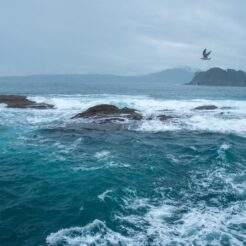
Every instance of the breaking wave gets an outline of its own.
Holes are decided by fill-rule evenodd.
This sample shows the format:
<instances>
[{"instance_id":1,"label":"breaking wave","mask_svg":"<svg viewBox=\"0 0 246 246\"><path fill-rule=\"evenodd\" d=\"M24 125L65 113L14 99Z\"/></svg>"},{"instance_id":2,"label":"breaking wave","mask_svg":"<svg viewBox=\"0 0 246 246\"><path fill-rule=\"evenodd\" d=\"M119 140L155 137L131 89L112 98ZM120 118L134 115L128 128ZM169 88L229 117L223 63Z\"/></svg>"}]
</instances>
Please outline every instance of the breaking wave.
<instances>
[{"instance_id":1,"label":"breaking wave","mask_svg":"<svg viewBox=\"0 0 246 246\"><path fill-rule=\"evenodd\" d=\"M49 235L46 240L47 244L51 246L104 245L155 246L168 245L179 245L183 246L190 245L244 245L246 241L245 225L246 209L245 193L246 189L246 171L243 163L229 163L228 158L232 147L227 142L218 147L214 165L204 168L192 168L182 183L170 191L178 193L178 197L169 197L170 192L169 187L164 186L160 186L155 189L155 195L147 197L139 196L137 190L134 189L124 188L120 197L112 190L106 190L97 197L104 202L116 202L122 208L117 211L113 211L111 225L116 223L119 225L113 229L105 222L97 219L83 227L79 227L63 229Z\"/></svg>"},{"instance_id":2,"label":"breaking wave","mask_svg":"<svg viewBox=\"0 0 246 246\"><path fill-rule=\"evenodd\" d=\"M246 102L238 100L213 100L201 99L179 100L170 100L154 98L146 96L104 95L78 95L74 96L61 96L39 97L31 97L30 99L40 102L55 104L56 110L47 113L47 120L62 120L69 121L70 117L91 107L100 104L112 104L121 107L130 107L139 111L144 117L143 121L128 128L132 130L152 132L172 131L183 130L200 131L215 132L229 134L234 134L242 136L245 136L246 132ZM218 109L200 111L193 108L204 105L215 105ZM157 116L162 114L173 116L173 119L170 119L164 122L158 120ZM36 121L42 121L43 117L40 118L37 111ZM153 120L144 120L151 116Z\"/></svg>"},{"instance_id":3,"label":"breaking wave","mask_svg":"<svg viewBox=\"0 0 246 246\"><path fill-rule=\"evenodd\" d=\"M47 244L52 246L59 245L70 245L74 246L91 245L100 245L104 246L109 245L128 245L130 242L130 240L120 234L113 231L106 226L105 222L98 220L94 220L93 222L84 227L76 227L67 229L63 229L57 232L58 233L53 233L48 236L46 240Z\"/></svg>"}]
</instances>

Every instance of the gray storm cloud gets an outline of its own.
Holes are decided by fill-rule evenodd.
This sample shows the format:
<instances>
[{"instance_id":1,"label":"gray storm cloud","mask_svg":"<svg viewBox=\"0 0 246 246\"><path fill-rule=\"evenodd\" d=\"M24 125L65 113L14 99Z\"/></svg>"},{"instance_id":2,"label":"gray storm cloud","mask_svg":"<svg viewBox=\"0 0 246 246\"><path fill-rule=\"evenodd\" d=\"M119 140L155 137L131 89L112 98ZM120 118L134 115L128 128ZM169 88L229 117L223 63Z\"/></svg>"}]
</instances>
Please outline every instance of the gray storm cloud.
<instances>
[{"instance_id":1,"label":"gray storm cloud","mask_svg":"<svg viewBox=\"0 0 246 246\"><path fill-rule=\"evenodd\" d=\"M138 74L151 72L173 67L191 67L205 69L211 66L228 67L239 69L246 69L246 19L244 11L246 7L246 0L210 0L206 1L192 0L175 0L171 1L163 0L104 0L22 0L0 1L0 75L67 73L103 73L126 74ZM213 50L211 62L207 63L200 60L201 52L204 47Z\"/></svg>"}]
</instances>

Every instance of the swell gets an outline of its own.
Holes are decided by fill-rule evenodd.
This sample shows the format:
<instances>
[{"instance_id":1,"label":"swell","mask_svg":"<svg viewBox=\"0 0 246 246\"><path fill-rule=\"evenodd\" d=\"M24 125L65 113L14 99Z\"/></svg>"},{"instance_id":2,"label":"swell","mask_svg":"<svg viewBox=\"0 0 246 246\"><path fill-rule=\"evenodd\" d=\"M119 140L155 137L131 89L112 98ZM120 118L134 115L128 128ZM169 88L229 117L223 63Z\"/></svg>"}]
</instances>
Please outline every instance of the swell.
<instances>
[{"instance_id":1,"label":"swell","mask_svg":"<svg viewBox=\"0 0 246 246\"><path fill-rule=\"evenodd\" d=\"M245 224L244 220L246 208L245 195L246 181L245 183L246 171L243 163L244 157L236 158L235 144L223 143L216 148L212 145L206 153L198 146L192 148L190 152L185 152L174 159L171 153L166 156L171 165L162 169L161 165L156 171L160 174L155 173L154 179L150 171L148 175L152 177L150 184L146 176L145 182L146 186L134 188L134 182L128 183L127 188L121 188L107 189L102 193L98 195L98 203L114 208L109 217L100 216L82 226L61 229L48 235L45 242L49 245L146 245L242 245L246 241L245 233ZM143 165L140 172L144 173ZM152 164L149 169L156 167ZM171 166L176 167L173 171Z\"/></svg>"},{"instance_id":2,"label":"swell","mask_svg":"<svg viewBox=\"0 0 246 246\"><path fill-rule=\"evenodd\" d=\"M235 100L200 100L189 99L175 100L159 99L146 96L92 95L58 96L32 97L34 99L55 104L56 109L44 111L32 110L21 110L1 108L0 115L1 136L0 141L0 182L1 192L0 196L1 228L0 242L6 245L145 245L243 245L246 239L245 232L246 186L245 151L246 147L245 128L245 101ZM94 130L90 122L91 129L83 129L84 121L73 121L69 119L75 114L99 103L109 103L122 107L126 106L136 108L146 118L152 115L154 120L143 120L136 125L130 121L126 129ZM219 108L212 111L194 111L194 107L207 104L214 104ZM177 116L169 121L161 122L155 116L161 112Z\"/></svg>"}]
</instances>

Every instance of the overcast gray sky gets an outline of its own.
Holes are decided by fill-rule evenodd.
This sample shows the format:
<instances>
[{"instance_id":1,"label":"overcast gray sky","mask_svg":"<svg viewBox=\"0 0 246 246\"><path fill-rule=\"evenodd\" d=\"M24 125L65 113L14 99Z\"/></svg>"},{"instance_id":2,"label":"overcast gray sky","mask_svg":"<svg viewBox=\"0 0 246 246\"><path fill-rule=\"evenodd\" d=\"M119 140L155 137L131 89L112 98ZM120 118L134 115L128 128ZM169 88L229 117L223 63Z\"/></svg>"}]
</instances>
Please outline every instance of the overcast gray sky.
<instances>
[{"instance_id":1,"label":"overcast gray sky","mask_svg":"<svg viewBox=\"0 0 246 246\"><path fill-rule=\"evenodd\" d=\"M211 66L227 67L246 70L246 0L126 0L0 0L0 75L67 73L103 73L126 74L142 74L174 67L189 67L205 69ZM200 61L201 52L204 47L213 50L211 62Z\"/></svg>"}]
</instances>

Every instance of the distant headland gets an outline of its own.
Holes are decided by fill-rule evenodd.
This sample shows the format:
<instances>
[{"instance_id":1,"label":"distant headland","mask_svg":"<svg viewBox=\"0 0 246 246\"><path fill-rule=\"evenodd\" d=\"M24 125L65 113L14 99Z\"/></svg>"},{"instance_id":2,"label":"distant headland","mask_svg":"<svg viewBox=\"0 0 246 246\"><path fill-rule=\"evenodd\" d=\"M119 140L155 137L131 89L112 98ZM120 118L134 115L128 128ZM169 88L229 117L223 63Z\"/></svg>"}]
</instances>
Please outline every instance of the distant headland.
<instances>
[{"instance_id":1,"label":"distant headland","mask_svg":"<svg viewBox=\"0 0 246 246\"><path fill-rule=\"evenodd\" d=\"M7 83L12 83L10 84L19 83L25 83L25 84L29 83L36 84L40 83L45 84L45 83L49 84L56 83L100 83L104 82L115 83L121 83L121 82L125 83L129 82L133 83L138 82L140 83L145 82L149 83L153 82L166 83L172 83L176 84L177 83L182 84L187 83L191 80L195 73L189 68L171 68L173 69L168 69L161 71L148 74L140 75L125 76L121 75L103 74L62 74L40 75L14 76L10 76L0 77L0 84Z\"/></svg>"},{"instance_id":2,"label":"distant headland","mask_svg":"<svg viewBox=\"0 0 246 246\"><path fill-rule=\"evenodd\" d=\"M217 86L229 86L246 87L246 72L240 70L228 69L225 70L220 68L215 67L205 71L200 71L194 72L194 70L187 68L178 68L168 69L158 72L148 74L127 76L106 74L64 74L38 75L16 76L10 76L0 77L0 82L1 88L7 91L11 88L18 88L23 86L38 87L57 88L62 85L62 87L66 85L70 87L82 84L86 87L94 85L107 85L107 84L120 86L121 85L143 84L144 87L156 83L164 83L169 84L184 85Z\"/></svg>"},{"instance_id":3,"label":"distant headland","mask_svg":"<svg viewBox=\"0 0 246 246\"><path fill-rule=\"evenodd\" d=\"M224 70L220 68L212 68L206 71L196 72L191 82L187 83L190 85L212 86L232 86L245 87L246 85L246 72L240 70L238 71L231 69Z\"/></svg>"}]
</instances>

